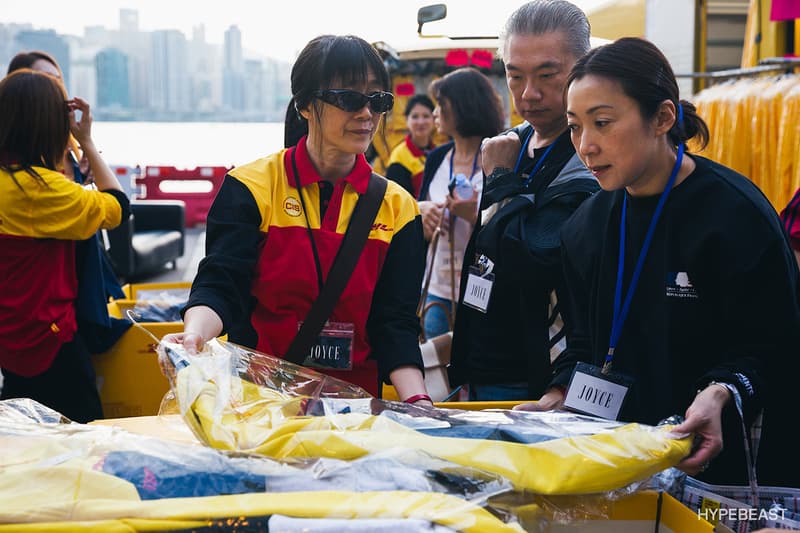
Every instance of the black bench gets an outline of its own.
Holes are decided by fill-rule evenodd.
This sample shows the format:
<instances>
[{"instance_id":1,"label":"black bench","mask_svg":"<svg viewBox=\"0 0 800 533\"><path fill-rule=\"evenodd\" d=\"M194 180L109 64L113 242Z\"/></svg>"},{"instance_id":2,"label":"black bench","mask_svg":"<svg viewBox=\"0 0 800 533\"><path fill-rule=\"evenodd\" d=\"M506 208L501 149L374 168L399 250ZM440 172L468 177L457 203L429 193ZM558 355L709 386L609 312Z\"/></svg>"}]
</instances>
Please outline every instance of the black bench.
<instances>
[{"instance_id":1,"label":"black bench","mask_svg":"<svg viewBox=\"0 0 800 533\"><path fill-rule=\"evenodd\" d=\"M108 231L110 244L109 255L116 273L123 281L131 281L162 270L168 266L175 268L177 259L184 255L185 237L185 203L179 200L132 200L131 205L131 216L116 228Z\"/></svg>"}]
</instances>

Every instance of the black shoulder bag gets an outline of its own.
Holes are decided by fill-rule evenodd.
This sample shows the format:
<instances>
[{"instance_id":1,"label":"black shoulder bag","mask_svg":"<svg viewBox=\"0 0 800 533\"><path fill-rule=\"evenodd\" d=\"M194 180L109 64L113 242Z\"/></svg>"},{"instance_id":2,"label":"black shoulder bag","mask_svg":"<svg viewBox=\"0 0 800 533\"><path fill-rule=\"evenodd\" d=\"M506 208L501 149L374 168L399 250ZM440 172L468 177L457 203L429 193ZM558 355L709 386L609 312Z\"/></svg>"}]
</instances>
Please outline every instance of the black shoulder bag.
<instances>
[{"instance_id":1,"label":"black shoulder bag","mask_svg":"<svg viewBox=\"0 0 800 533\"><path fill-rule=\"evenodd\" d=\"M302 364L312 345L327 321L349 280L358 261L382 202L387 186L387 179L372 172L365 194L360 196L354 208L353 214L325 283L288 350L283 359L296 364Z\"/></svg>"}]
</instances>

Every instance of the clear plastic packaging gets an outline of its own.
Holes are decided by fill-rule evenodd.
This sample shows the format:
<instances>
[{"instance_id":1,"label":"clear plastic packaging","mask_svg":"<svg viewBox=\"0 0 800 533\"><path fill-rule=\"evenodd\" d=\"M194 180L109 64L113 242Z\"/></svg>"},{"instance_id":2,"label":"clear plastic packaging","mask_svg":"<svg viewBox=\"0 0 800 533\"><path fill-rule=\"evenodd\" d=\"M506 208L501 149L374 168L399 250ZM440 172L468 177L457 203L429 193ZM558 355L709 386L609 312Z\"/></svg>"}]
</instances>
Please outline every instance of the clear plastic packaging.
<instances>
[{"instance_id":1,"label":"clear plastic packaging","mask_svg":"<svg viewBox=\"0 0 800 533\"><path fill-rule=\"evenodd\" d=\"M393 448L417 450L446 461L505 477L516 490L551 496L622 492L679 462L690 450L691 438L675 439L666 428L626 424L562 412L483 411L479 412L419 407L375 399L357 387L285 361L226 342L211 341L204 352L192 357L180 345L164 343L159 346L160 360L175 393L180 412L199 440L215 448L256 453L275 458L329 458L352 460Z\"/></svg>"},{"instance_id":2,"label":"clear plastic packaging","mask_svg":"<svg viewBox=\"0 0 800 533\"><path fill-rule=\"evenodd\" d=\"M138 290L136 303L133 309L137 321L142 322L182 322L180 311L185 306L189 296L189 289L181 288L166 290L167 289L158 290Z\"/></svg>"},{"instance_id":3,"label":"clear plastic packaging","mask_svg":"<svg viewBox=\"0 0 800 533\"><path fill-rule=\"evenodd\" d=\"M488 511L488 499L510 490L510 484L499 476L437 459L415 450L391 449L348 462L329 458L273 460L262 456L219 451L203 446L134 434L116 427L70 423L59 414L31 400L7 400L0 403L0 532L9 524L27 524L35 531L62 530L102 531L119 530L205 530L224 531L267 530L273 515L322 522L340 520L340 530L369 531L370 520L381 519L380 525L404 531L485 531L516 532L523 531L509 514L507 524Z\"/></svg>"}]
</instances>

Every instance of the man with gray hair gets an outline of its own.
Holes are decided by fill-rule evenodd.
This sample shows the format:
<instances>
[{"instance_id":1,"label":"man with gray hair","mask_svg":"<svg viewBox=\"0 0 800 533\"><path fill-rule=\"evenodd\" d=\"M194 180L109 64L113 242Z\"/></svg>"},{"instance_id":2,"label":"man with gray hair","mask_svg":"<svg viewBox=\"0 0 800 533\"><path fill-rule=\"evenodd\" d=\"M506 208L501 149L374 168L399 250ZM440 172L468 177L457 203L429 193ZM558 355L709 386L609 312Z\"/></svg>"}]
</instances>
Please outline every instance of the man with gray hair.
<instances>
[{"instance_id":1,"label":"man with gray hair","mask_svg":"<svg viewBox=\"0 0 800 533\"><path fill-rule=\"evenodd\" d=\"M564 95L565 81L575 61L589 49L589 22L581 10L566 0L534 0L518 8L509 18L502 34L502 53L508 86L518 113L526 120L522 125L483 142L482 163L485 179L480 214L464 257L460 299L455 326L449 375L452 386L468 384L470 400L487 401L537 399L544 395L539 405L546 410L561 400L560 390L545 394L552 375L552 363L565 349L565 333L561 315L566 303L558 300L563 288L558 234L562 225L582 201L599 189L596 180L578 159L567 130Z\"/></svg>"}]
</instances>

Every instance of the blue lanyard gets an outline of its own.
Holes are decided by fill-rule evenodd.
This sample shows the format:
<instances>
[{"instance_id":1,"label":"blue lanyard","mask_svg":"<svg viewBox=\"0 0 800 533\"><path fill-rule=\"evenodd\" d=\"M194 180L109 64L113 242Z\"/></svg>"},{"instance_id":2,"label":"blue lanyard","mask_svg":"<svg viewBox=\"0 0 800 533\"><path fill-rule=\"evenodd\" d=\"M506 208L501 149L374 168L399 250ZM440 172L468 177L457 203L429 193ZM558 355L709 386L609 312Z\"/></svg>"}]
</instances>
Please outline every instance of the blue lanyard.
<instances>
[{"instance_id":1,"label":"blue lanyard","mask_svg":"<svg viewBox=\"0 0 800 533\"><path fill-rule=\"evenodd\" d=\"M540 159L536 163L524 183L525 188L529 185L534 175L539 171L547 156L556 143L555 141L549 145ZM518 173L520 170L521 163L524 156L527 152L527 149L533 133L533 129L531 129L523 143L514 168L514 173Z\"/></svg>"},{"instance_id":2,"label":"blue lanyard","mask_svg":"<svg viewBox=\"0 0 800 533\"><path fill-rule=\"evenodd\" d=\"M626 229L627 194L625 194L623 202L620 226L620 237L619 254L613 313L613 319L608 352L601 372L606 373L610 370L615 351L623 325L630 309L630 305L642 271L644 262L654 235L657 224L668 196L674 184L681 165L685 149L685 144L681 143L678 148L677 158L665 188L660 197L653 215L632 276L631 281L625 296L624 304L622 304L622 293L624 266Z\"/></svg>"}]
</instances>

